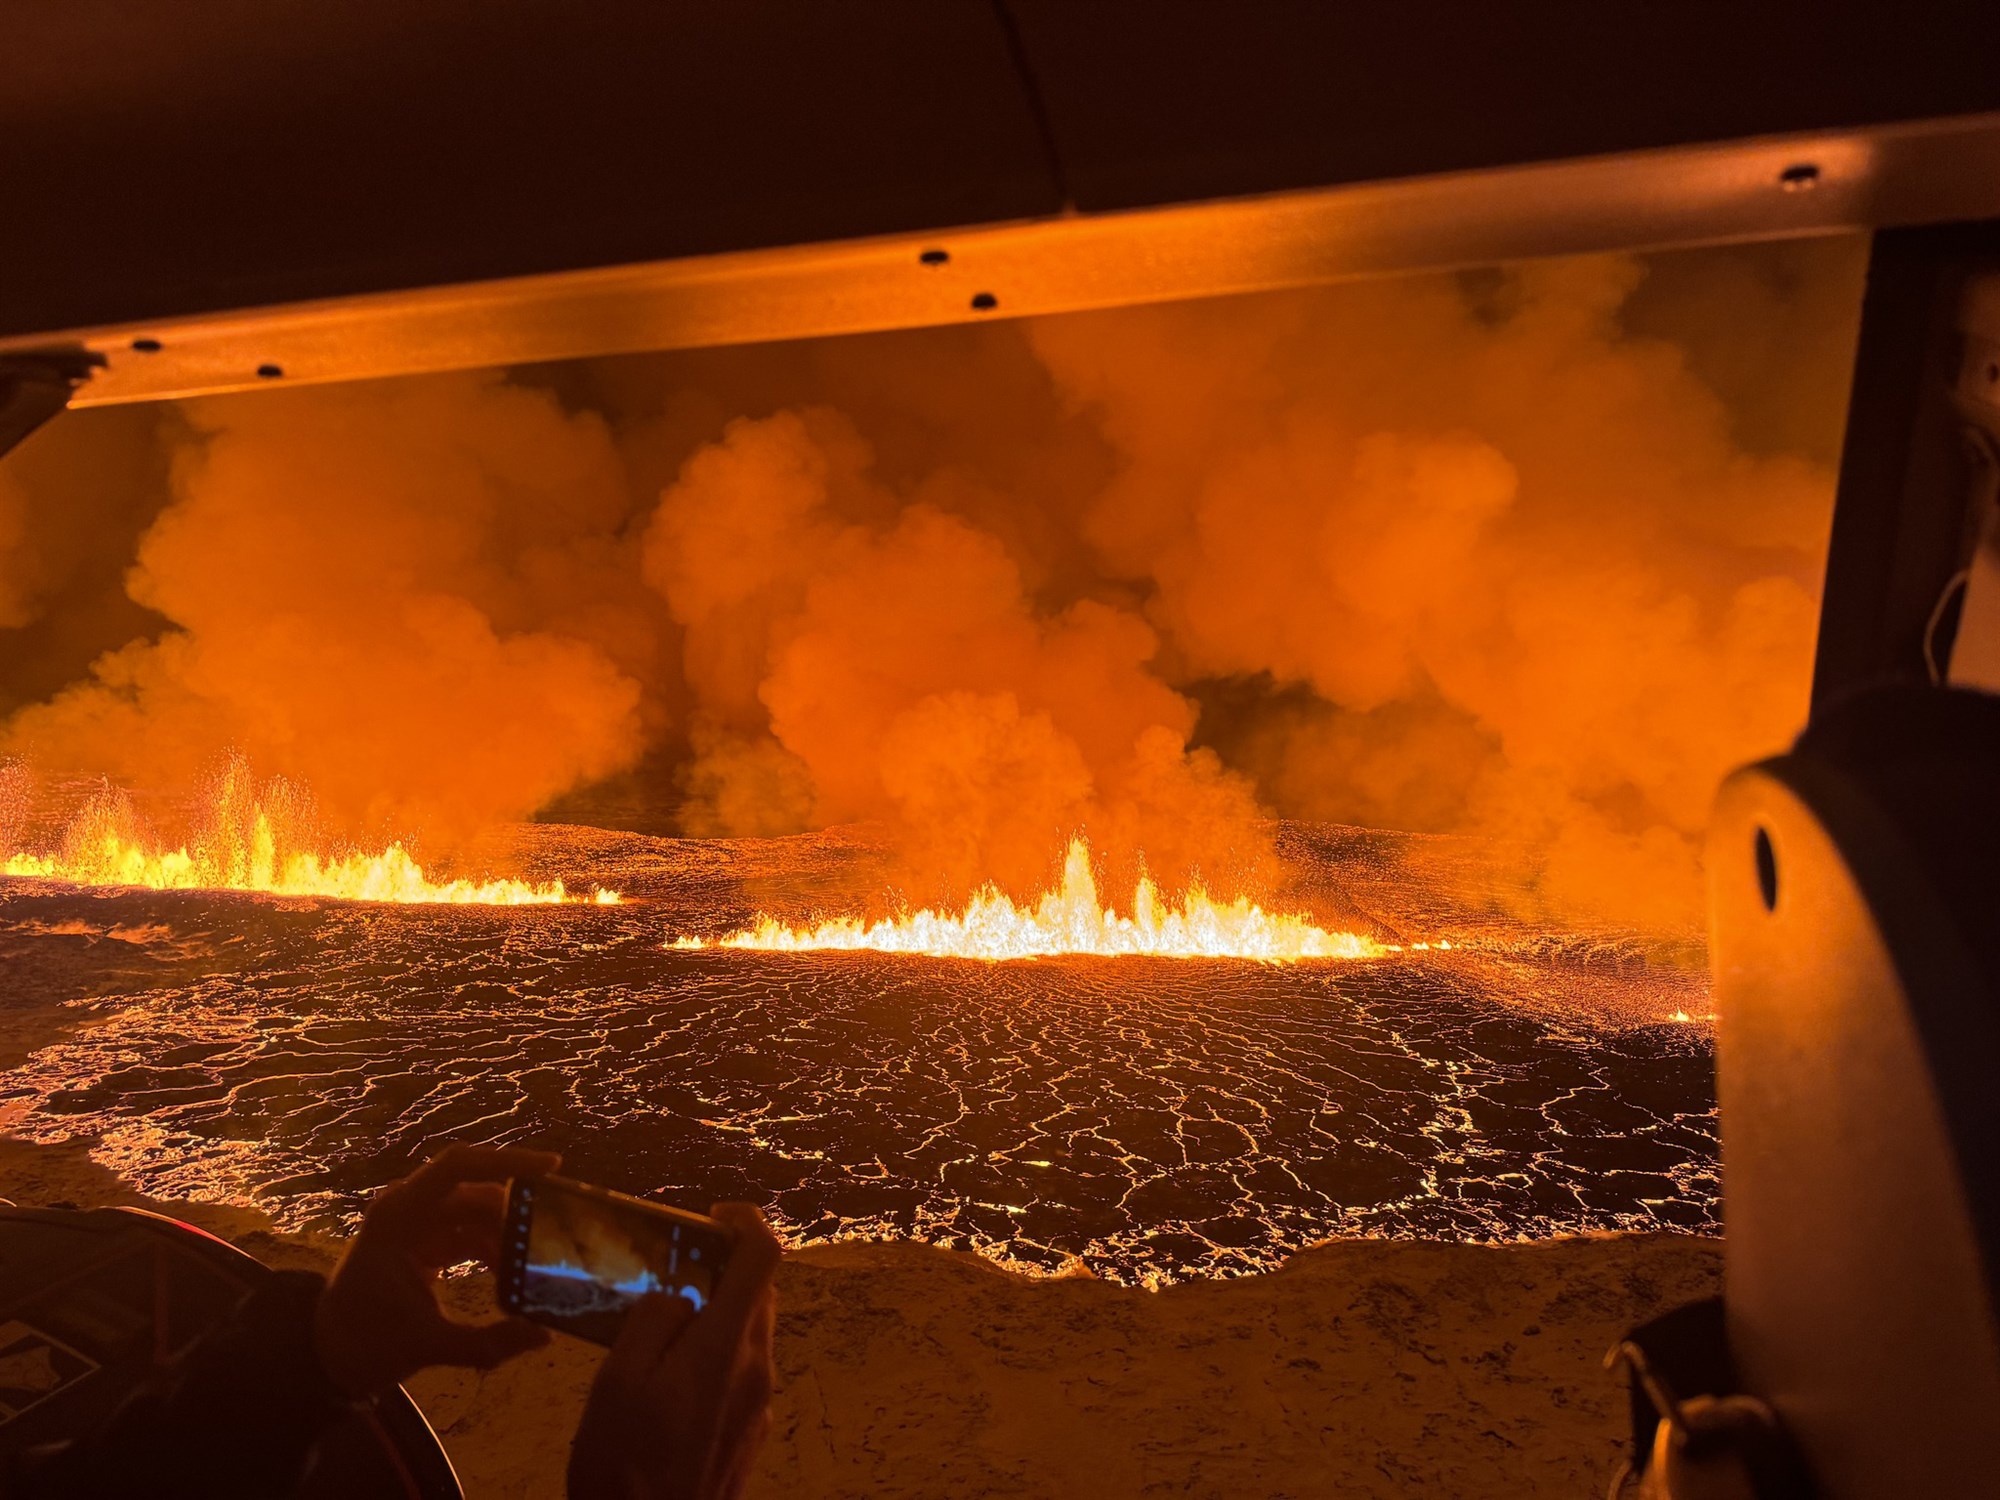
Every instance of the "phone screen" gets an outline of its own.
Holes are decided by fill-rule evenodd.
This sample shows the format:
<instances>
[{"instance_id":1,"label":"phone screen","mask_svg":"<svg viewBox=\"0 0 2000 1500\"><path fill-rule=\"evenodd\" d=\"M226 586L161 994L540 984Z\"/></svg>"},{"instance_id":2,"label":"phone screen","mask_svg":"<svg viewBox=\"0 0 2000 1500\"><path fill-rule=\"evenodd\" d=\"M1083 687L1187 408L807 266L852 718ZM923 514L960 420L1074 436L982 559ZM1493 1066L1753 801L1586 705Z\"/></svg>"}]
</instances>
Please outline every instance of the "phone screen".
<instances>
[{"instance_id":1,"label":"phone screen","mask_svg":"<svg viewBox=\"0 0 2000 1500\"><path fill-rule=\"evenodd\" d=\"M585 1184L549 1177L517 1180L510 1193L508 1235L502 1270L502 1302L510 1310L600 1344L612 1344L633 1302L656 1292L680 1296L700 1312L720 1276L730 1242L728 1232L707 1218L634 1199Z\"/></svg>"}]
</instances>

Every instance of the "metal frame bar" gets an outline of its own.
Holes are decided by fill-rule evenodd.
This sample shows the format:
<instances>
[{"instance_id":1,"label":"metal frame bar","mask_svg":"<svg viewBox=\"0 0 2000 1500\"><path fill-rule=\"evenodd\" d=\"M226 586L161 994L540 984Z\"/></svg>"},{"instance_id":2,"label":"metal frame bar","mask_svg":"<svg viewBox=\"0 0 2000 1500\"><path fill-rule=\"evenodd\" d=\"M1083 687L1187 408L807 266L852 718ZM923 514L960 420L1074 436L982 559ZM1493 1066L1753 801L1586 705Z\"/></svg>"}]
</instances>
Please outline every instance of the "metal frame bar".
<instances>
[{"instance_id":1,"label":"metal frame bar","mask_svg":"<svg viewBox=\"0 0 2000 1500\"><path fill-rule=\"evenodd\" d=\"M90 350L107 364L71 401L78 406L175 398L283 383L348 380L642 351L822 336L1276 289L1362 276L1476 266L1540 256L1734 242L2000 215L2000 114L1600 157L1127 212L1091 214L360 296L184 319L0 337L0 351Z\"/></svg>"}]
</instances>

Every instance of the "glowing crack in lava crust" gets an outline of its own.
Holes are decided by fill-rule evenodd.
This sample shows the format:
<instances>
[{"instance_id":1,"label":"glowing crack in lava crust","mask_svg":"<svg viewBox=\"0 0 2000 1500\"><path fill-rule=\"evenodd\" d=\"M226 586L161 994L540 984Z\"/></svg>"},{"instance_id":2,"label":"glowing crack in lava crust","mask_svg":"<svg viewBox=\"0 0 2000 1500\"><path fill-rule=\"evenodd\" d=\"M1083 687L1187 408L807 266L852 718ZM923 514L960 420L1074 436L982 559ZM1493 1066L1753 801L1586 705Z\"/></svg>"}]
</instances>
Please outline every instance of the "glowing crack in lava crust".
<instances>
[{"instance_id":1,"label":"glowing crack in lava crust","mask_svg":"<svg viewBox=\"0 0 2000 1500\"><path fill-rule=\"evenodd\" d=\"M1698 957L1617 934L1558 933L1487 909L1487 857L1462 844L1313 824L1277 831L1300 904L1355 913L1390 951L1368 962L1257 963L1055 956L1030 963L981 963L900 953L674 948L668 935L743 931L759 909L799 922L891 885L892 858L864 836L833 832L766 840L681 839L538 824L510 834L507 869L625 893L623 904L501 907L275 901L228 891L107 888L0 879L0 1018L20 1048L0 1085L0 1119L26 1141L83 1143L95 1161L151 1197L253 1205L284 1226L350 1231L367 1196L447 1140L546 1145L574 1176L687 1207L739 1197L760 1203L792 1243L896 1238L973 1251L1048 1273L1081 1263L1100 1276L1143 1285L1272 1269L1300 1247L1340 1234L1505 1239L1615 1229L1715 1231L1719 1224L1712 1050L1708 990ZM1449 950L1414 937L1450 932Z\"/></svg>"},{"instance_id":2,"label":"glowing crack in lava crust","mask_svg":"<svg viewBox=\"0 0 2000 1500\"><path fill-rule=\"evenodd\" d=\"M789 953L829 950L867 951L997 961L1073 955L1224 958L1285 962L1313 959L1368 959L1401 949L1356 933L1324 931L1303 916L1268 913L1244 897L1220 904L1197 885L1175 906L1166 906L1152 880L1142 875L1134 892L1131 917L1100 905L1087 842L1077 838L1068 845L1060 885L1024 908L990 885L955 916L923 910L872 923L844 917L809 928L791 927L761 913L750 928L715 940L681 937L671 945L683 951L715 947Z\"/></svg>"}]
</instances>

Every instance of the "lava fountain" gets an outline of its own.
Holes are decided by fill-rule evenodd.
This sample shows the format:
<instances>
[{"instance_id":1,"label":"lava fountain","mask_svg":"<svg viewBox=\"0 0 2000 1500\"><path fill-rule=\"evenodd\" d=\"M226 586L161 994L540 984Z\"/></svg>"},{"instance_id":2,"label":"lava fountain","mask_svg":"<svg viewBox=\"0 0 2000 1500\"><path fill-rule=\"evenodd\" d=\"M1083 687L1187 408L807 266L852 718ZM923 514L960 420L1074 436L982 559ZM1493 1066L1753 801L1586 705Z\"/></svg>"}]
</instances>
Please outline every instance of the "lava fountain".
<instances>
[{"instance_id":1,"label":"lava fountain","mask_svg":"<svg viewBox=\"0 0 2000 1500\"><path fill-rule=\"evenodd\" d=\"M670 945L683 951L715 947L786 953L847 950L999 961L1073 955L1243 959L1279 963L1318 959L1365 960L1399 950L1360 933L1324 931L1305 916L1269 913L1245 897L1218 903L1197 883L1176 906L1166 903L1150 877L1139 878L1128 917L1100 903L1087 842L1074 838L1067 848L1060 884L1024 907L991 885L972 897L963 911L951 916L926 909L871 923L844 917L809 928L791 927L763 914L747 929L714 940L683 936Z\"/></svg>"},{"instance_id":2,"label":"lava fountain","mask_svg":"<svg viewBox=\"0 0 2000 1500\"><path fill-rule=\"evenodd\" d=\"M0 851L0 876L91 887L236 891L272 895L400 904L513 906L561 904L578 900L560 879L541 883L508 878L432 878L399 841L376 852L330 849L319 839L308 794L279 777L259 786L242 761L235 761L217 778L199 836L173 847L150 835L127 796L109 789L91 798L64 829L57 847L45 852ZM599 904L617 904L619 893L598 889L589 899Z\"/></svg>"}]
</instances>

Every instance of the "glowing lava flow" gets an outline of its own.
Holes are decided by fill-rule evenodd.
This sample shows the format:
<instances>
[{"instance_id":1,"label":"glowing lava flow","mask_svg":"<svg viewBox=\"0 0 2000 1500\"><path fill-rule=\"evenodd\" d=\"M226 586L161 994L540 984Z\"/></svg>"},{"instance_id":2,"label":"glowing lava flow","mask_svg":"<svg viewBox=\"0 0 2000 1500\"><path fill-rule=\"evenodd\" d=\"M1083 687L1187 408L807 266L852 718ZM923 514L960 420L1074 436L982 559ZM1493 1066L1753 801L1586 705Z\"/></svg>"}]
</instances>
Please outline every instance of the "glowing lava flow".
<instances>
[{"instance_id":1,"label":"glowing lava flow","mask_svg":"<svg viewBox=\"0 0 2000 1500\"><path fill-rule=\"evenodd\" d=\"M1100 904L1086 843L1079 839L1069 844L1060 887L1042 895L1032 908L1020 906L991 886L974 897L955 917L924 910L868 925L849 917L808 929L790 928L764 915L750 929L710 941L685 936L673 942L676 949L719 947L776 952L863 950L999 961L1076 954L1248 959L1267 962L1373 958L1396 950L1360 934L1324 931L1302 916L1271 914L1242 897L1223 905L1196 886L1177 907L1167 907L1151 880L1142 877L1135 892L1131 917L1121 916Z\"/></svg>"},{"instance_id":2,"label":"glowing lava flow","mask_svg":"<svg viewBox=\"0 0 2000 1500\"><path fill-rule=\"evenodd\" d=\"M398 843L379 854L324 857L310 853L294 854L282 861L253 859L241 865L220 866L187 848L157 852L112 837L94 846L57 856L15 855L0 863L0 875L51 880L80 885L142 887L160 890L223 890L394 903L511 905L556 904L570 900L561 881L537 884L511 879L433 881ZM593 900L615 905L617 893L598 891Z\"/></svg>"},{"instance_id":3,"label":"glowing lava flow","mask_svg":"<svg viewBox=\"0 0 2000 1500\"><path fill-rule=\"evenodd\" d=\"M310 846L310 805L300 792L279 780L257 789L240 765L232 765L217 784L210 826L189 846L166 849L145 837L127 800L111 793L94 800L70 823L56 852L0 854L0 876L47 880L86 886L148 888L158 890L220 890L398 904L543 905L575 901L561 881L534 883L510 879L437 881L397 842L380 853L328 854ZM616 892L597 890L591 899L600 905L620 902Z\"/></svg>"}]
</instances>

